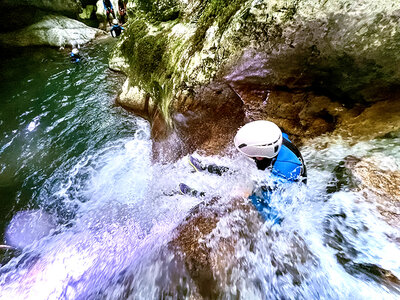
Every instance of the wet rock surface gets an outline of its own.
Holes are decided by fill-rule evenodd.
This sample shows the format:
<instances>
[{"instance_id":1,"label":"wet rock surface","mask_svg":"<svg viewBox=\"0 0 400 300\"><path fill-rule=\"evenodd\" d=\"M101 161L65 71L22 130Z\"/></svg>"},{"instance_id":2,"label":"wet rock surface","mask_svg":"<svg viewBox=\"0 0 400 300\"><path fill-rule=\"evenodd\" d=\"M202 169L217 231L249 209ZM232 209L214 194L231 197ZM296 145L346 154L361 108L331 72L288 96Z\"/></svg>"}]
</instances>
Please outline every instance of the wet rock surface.
<instances>
[{"instance_id":1,"label":"wet rock surface","mask_svg":"<svg viewBox=\"0 0 400 300\"><path fill-rule=\"evenodd\" d=\"M390 270L376 264L364 261L365 259L360 258L360 253L342 232L347 231L351 231L355 236L369 230L369 228L364 226L363 228L357 230L349 225L345 225L347 216L343 211L342 213L330 215L324 222L324 238L326 245L330 247L336 252L335 256L338 263L343 266L344 270L353 276L382 284L388 288L397 291L400 289L400 279Z\"/></svg>"},{"instance_id":2,"label":"wet rock surface","mask_svg":"<svg viewBox=\"0 0 400 300\"><path fill-rule=\"evenodd\" d=\"M328 193L335 193L341 191L356 192L358 201L364 201L369 202L376 206L377 211L381 216L384 221L395 228L400 228L400 192L399 188L400 178L400 172L394 160L387 157L379 157L375 156L358 158L354 156L348 156L334 169L334 178L327 189ZM325 237L326 244L337 251L336 256L337 260L344 268L348 273L356 277L369 279L384 285L391 289L399 290L400 286L400 279L390 270L376 264L365 261L359 257L360 253L356 248L348 239L343 232L350 232L356 236L369 231L369 228L365 225L358 228L346 222L347 217L346 212L342 212L328 216L324 223ZM386 237L398 243L398 238L391 236Z\"/></svg>"},{"instance_id":3,"label":"wet rock surface","mask_svg":"<svg viewBox=\"0 0 400 300\"><path fill-rule=\"evenodd\" d=\"M257 254L260 238L264 239L266 244L262 251L267 251L271 256L270 261L266 262L274 271L275 276L290 276L293 285L300 285L307 275L299 270L306 266L318 266L318 260L311 252L303 240L296 232L285 235L270 229L262 230L263 221L258 213L246 199L236 198L227 203L218 198L214 198L200 204L191 210L190 214L176 229L176 236L169 244L170 250L174 252L177 259L183 262L200 295L204 299L215 299L221 297L240 297L241 293L240 288L242 280L247 282L258 279L253 278L254 268L258 267L252 264L243 256L243 252ZM275 244L283 239L287 244L287 248L275 249ZM237 274L248 274L249 278L243 278ZM227 290L227 286L235 287Z\"/></svg>"},{"instance_id":4,"label":"wet rock surface","mask_svg":"<svg viewBox=\"0 0 400 300\"><path fill-rule=\"evenodd\" d=\"M155 159L177 159L187 154L197 150L210 154L219 154L230 145L237 128L244 124L245 114L241 100L235 92L223 83L215 83L207 86L196 89L187 89L180 94L178 100L174 103L175 107L175 112L172 116L172 127L173 134L168 134L168 127L163 120L157 120L153 122L152 131L153 136L160 138L155 140L153 150L155 155ZM156 133L160 130L160 126L164 128L167 138L163 135ZM170 152L164 152L167 148Z\"/></svg>"},{"instance_id":5,"label":"wet rock surface","mask_svg":"<svg viewBox=\"0 0 400 300\"><path fill-rule=\"evenodd\" d=\"M43 16L51 14L59 14L71 17L75 17L82 11L82 5L80 1L76 0L56 0L52 1L44 0L3 0L0 4L0 32L5 32L14 31L20 29L38 22Z\"/></svg>"},{"instance_id":6,"label":"wet rock surface","mask_svg":"<svg viewBox=\"0 0 400 300\"><path fill-rule=\"evenodd\" d=\"M348 189L358 191L363 199L376 204L378 210L385 220L390 224L397 227L400 226L400 173L394 160L389 158L377 157L369 157L359 158L352 156L347 156L345 161L338 165L335 170L335 178L332 185L328 188L328 192L334 192L343 189Z\"/></svg>"},{"instance_id":7,"label":"wet rock surface","mask_svg":"<svg viewBox=\"0 0 400 300\"><path fill-rule=\"evenodd\" d=\"M102 31L88 26L78 21L63 16L47 15L37 23L34 24L14 32L0 34L0 41L3 45L12 46L51 46L58 47L71 46L75 47L79 45L87 43L103 33Z\"/></svg>"}]
</instances>

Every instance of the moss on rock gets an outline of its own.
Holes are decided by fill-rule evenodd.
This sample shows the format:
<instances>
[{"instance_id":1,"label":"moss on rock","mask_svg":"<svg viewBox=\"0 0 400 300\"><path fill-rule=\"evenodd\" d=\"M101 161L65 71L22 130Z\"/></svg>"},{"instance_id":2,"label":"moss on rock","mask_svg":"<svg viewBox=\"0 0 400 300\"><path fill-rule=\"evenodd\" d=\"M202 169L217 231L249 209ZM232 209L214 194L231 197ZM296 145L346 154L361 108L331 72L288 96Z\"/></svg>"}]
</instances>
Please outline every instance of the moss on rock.
<instances>
[{"instance_id":1,"label":"moss on rock","mask_svg":"<svg viewBox=\"0 0 400 300\"><path fill-rule=\"evenodd\" d=\"M271 91L285 90L300 94L312 91L315 95L329 98L348 107L369 105L373 102L395 98L400 94L400 72L397 66L400 62L400 12L400 5L397 1L367 0L360 2L345 0L334 1L294 0L231 0L186 1L180 0L153 1L149 0L135 0L130 2L130 22L123 41L119 44L122 55L129 64L128 73L131 85L137 85L151 97L168 121L170 117L170 108L181 109L179 94L196 93L198 87L210 85L214 82L223 82L237 93L245 104L248 98L255 98L252 102L262 109L262 102L268 100L263 96ZM328 118L321 111L318 121L322 130L333 130ZM261 112L261 116L286 118ZM303 124L298 123L298 132L304 131ZM170 11L175 11L173 18L168 16ZM287 120L297 120L292 116L287 116ZM194 96L195 101L202 101ZM192 108L197 105L192 101Z\"/></svg>"}]
</instances>

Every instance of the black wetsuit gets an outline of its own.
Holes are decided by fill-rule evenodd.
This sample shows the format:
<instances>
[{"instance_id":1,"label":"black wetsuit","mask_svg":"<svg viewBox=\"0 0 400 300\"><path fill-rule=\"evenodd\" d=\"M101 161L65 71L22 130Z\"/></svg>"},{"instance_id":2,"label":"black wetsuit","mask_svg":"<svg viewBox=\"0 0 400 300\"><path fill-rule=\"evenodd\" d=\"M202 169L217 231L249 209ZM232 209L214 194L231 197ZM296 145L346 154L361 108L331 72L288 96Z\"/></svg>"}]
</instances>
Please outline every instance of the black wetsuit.
<instances>
[{"instance_id":1,"label":"black wetsuit","mask_svg":"<svg viewBox=\"0 0 400 300\"><path fill-rule=\"evenodd\" d=\"M79 54L75 54L71 52L70 56L71 62L78 62L82 59L81 58Z\"/></svg>"}]
</instances>

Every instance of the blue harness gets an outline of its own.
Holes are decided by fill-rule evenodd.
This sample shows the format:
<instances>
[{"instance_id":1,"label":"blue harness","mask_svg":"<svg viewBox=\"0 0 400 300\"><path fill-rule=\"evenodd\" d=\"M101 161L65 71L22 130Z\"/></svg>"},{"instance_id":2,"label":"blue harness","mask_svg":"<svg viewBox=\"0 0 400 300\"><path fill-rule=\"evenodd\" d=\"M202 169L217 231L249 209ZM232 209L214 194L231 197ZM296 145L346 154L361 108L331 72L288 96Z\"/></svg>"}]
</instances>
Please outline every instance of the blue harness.
<instances>
[{"instance_id":1,"label":"blue harness","mask_svg":"<svg viewBox=\"0 0 400 300\"><path fill-rule=\"evenodd\" d=\"M292 182L299 181L302 176L306 176L304 163L300 153L289 140L287 134L283 133L284 142L283 143L276 159L272 166L271 173L273 177L274 185L285 182ZM273 191L273 188L264 186L263 187L256 189L249 198L261 215L266 220L272 220L274 224L280 224L282 220L278 215L278 212L270 205L271 195Z\"/></svg>"},{"instance_id":2,"label":"blue harness","mask_svg":"<svg viewBox=\"0 0 400 300\"><path fill-rule=\"evenodd\" d=\"M76 55L72 53L70 55L72 63L73 62L79 62L80 60L80 56Z\"/></svg>"}]
</instances>

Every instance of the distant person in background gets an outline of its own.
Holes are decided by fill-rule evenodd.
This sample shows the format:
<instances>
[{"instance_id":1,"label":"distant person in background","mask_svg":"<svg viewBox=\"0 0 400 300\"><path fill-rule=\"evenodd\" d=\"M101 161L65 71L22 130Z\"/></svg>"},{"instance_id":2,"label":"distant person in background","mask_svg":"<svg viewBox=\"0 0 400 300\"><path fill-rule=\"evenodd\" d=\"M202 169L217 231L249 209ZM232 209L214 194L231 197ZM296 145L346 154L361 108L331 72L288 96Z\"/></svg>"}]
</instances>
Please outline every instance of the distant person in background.
<instances>
[{"instance_id":1,"label":"distant person in background","mask_svg":"<svg viewBox=\"0 0 400 300\"><path fill-rule=\"evenodd\" d=\"M118 6L120 18L120 22L121 24L125 24L126 20L126 2L123 0L119 0L118 2Z\"/></svg>"},{"instance_id":2,"label":"distant person in background","mask_svg":"<svg viewBox=\"0 0 400 300\"><path fill-rule=\"evenodd\" d=\"M70 56L71 62L76 63L81 61L81 57L79 53L79 50L77 48L73 48L70 54Z\"/></svg>"},{"instance_id":3,"label":"distant person in background","mask_svg":"<svg viewBox=\"0 0 400 300\"><path fill-rule=\"evenodd\" d=\"M124 28L118 24L118 20L116 19L113 20L113 25L110 31L111 35L114 37L118 37L120 34L121 36L122 30L124 30Z\"/></svg>"},{"instance_id":4,"label":"distant person in background","mask_svg":"<svg viewBox=\"0 0 400 300\"><path fill-rule=\"evenodd\" d=\"M106 10L107 21L108 21L110 26L111 26L110 13L112 14L113 18L114 19L115 19L115 15L112 4L110 0L103 0L104 9Z\"/></svg>"}]
</instances>

